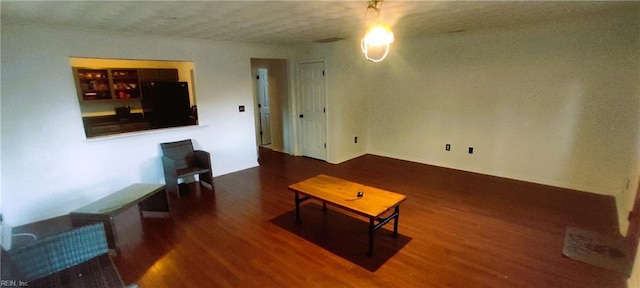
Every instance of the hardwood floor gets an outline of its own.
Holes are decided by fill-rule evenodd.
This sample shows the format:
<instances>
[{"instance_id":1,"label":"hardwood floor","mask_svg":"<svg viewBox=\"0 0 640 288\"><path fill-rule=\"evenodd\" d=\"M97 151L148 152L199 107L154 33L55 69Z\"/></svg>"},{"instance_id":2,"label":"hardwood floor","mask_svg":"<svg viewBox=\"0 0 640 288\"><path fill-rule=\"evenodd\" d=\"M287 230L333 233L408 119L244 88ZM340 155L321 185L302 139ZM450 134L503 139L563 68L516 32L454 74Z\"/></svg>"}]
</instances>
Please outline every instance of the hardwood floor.
<instances>
[{"instance_id":1,"label":"hardwood floor","mask_svg":"<svg viewBox=\"0 0 640 288\"><path fill-rule=\"evenodd\" d=\"M619 274L565 258L561 254L566 225L608 233L617 233L614 198L441 168L368 155L337 165L301 157L293 157L263 149L261 153L261 166L215 178L215 191L204 190L200 200L192 193L181 199L171 199L171 219L139 219L135 213L125 217L133 222L139 221L140 233L129 233L131 244L125 243L122 253L114 259L126 283L135 282L141 287L445 287L626 287L626 278ZM313 202L302 209L303 224L295 227L293 193L286 186L322 173L408 195L408 200L402 204L399 231L402 237L397 240L389 237L391 227L386 227L376 233L376 258L366 258L367 223L365 219L347 216L343 211L332 208L326 215Z\"/></svg>"},{"instance_id":2,"label":"hardwood floor","mask_svg":"<svg viewBox=\"0 0 640 288\"><path fill-rule=\"evenodd\" d=\"M121 216L118 229L124 234L121 253L113 258L125 282L145 287L626 287L626 276L569 259L561 255L566 227L573 226L611 234L618 233L615 204L613 197L597 195L368 155L337 165L302 157L293 157L268 150L261 150L261 166L215 178L215 192L202 187L202 196L198 199L192 191L180 199L170 198L171 217L167 219L140 219L134 208ZM376 232L374 258L367 258L367 220L329 206L329 212L323 212L318 202L306 201L301 209L302 225L295 225L293 194L287 186L321 173L408 195L401 207L398 240L390 237L392 224Z\"/></svg>"}]
</instances>

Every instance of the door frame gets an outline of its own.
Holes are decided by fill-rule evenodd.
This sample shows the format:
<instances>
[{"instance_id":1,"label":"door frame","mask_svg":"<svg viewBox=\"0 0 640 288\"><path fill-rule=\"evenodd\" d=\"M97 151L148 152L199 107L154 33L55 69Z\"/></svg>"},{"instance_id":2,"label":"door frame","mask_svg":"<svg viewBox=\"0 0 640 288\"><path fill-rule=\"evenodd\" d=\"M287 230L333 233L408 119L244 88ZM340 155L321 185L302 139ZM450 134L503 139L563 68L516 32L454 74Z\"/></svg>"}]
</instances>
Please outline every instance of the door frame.
<instances>
[{"instance_id":1,"label":"door frame","mask_svg":"<svg viewBox=\"0 0 640 288\"><path fill-rule=\"evenodd\" d=\"M256 156L259 160L261 145L259 131L260 126L255 72L260 68L264 68L268 70L269 75L270 95L270 103L271 113L272 143L271 150L293 155L297 144L297 137L295 128L296 122L294 116L296 112L295 99L296 84L295 81L295 62L285 58L260 58L252 57L250 59L251 67L250 71L252 92L252 102L254 109L254 125ZM274 84L277 88L277 97L275 98L270 84ZM274 126L278 131L274 137ZM277 117L273 117L275 108L275 113L279 113Z\"/></svg>"},{"instance_id":2,"label":"door frame","mask_svg":"<svg viewBox=\"0 0 640 288\"><path fill-rule=\"evenodd\" d=\"M260 115L258 105L259 101L258 100L259 95L258 94L258 89L256 81L257 71L259 68L263 68L267 69L267 67L261 66L257 66L255 67L251 67L251 83L253 95L254 115L255 139L256 151L258 151L261 146L260 129Z\"/></svg>"},{"instance_id":3,"label":"door frame","mask_svg":"<svg viewBox=\"0 0 640 288\"><path fill-rule=\"evenodd\" d=\"M260 95L260 83L259 78L260 74L259 70L263 69L266 71L267 79L267 95L270 93L268 80L269 68L265 67L257 67L253 70L254 82L254 94L256 99L254 99L255 105L256 105L255 110L257 112L257 116L258 122L256 126L257 134L257 140L258 146L263 146L271 144L271 134L272 124L270 121L266 125L263 123L261 101L262 95ZM265 133L269 133L269 143L264 145L264 139ZM267 98L267 105L270 110L271 103L270 98ZM264 132L263 125L269 130Z\"/></svg>"}]
</instances>

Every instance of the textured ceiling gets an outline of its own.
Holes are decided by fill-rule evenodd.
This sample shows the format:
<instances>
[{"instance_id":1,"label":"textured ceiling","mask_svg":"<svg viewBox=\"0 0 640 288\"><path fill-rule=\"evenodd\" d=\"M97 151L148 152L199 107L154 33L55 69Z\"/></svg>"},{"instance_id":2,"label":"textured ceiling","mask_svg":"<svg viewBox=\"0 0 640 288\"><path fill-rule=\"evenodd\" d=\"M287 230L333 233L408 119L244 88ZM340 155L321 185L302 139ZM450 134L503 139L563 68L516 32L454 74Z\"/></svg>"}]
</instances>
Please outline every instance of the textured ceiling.
<instances>
[{"instance_id":1,"label":"textured ceiling","mask_svg":"<svg viewBox=\"0 0 640 288\"><path fill-rule=\"evenodd\" d=\"M1 1L1 18L3 23L16 23L31 24L114 33L127 33L244 42L275 44L296 44L334 37L345 38L360 38L363 33L367 1L124 1ZM451 32L463 30L468 31L486 28L555 20L585 15L593 15L623 9L638 9L640 2L592 1L403 1L386 0L383 5L381 15L383 21L390 24L397 38Z\"/></svg>"}]
</instances>

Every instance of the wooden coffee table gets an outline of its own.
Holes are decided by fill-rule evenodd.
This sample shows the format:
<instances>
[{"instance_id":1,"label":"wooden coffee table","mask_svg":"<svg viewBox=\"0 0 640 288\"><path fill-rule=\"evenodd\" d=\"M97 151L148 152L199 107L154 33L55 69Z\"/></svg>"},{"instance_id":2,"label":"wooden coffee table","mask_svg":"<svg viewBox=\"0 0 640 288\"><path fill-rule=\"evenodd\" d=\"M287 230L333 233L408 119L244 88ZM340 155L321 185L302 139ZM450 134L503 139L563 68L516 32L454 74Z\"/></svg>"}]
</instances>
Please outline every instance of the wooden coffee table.
<instances>
[{"instance_id":1,"label":"wooden coffee table","mask_svg":"<svg viewBox=\"0 0 640 288\"><path fill-rule=\"evenodd\" d=\"M397 237L398 234L399 208L400 203L406 200L406 196L334 177L321 174L300 182L290 185L289 189L295 192L296 222L301 224L300 217L300 203L309 199L315 199L323 202L323 209L326 209L327 203L365 217L369 218L369 244L368 255L373 257L373 244L374 232L395 218L394 224L393 237ZM383 218L382 215L393 208L395 210L388 216Z\"/></svg>"}]
</instances>

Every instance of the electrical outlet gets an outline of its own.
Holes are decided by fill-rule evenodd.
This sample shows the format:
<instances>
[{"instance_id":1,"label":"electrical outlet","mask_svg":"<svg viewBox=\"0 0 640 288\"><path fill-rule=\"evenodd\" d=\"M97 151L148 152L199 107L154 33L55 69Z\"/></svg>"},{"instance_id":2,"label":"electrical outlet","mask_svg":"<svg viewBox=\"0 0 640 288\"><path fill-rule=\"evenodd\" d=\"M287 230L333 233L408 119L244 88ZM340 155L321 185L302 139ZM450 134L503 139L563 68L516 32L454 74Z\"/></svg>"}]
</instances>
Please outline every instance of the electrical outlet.
<instances>
[{"instance_id":1,"label":"electrical outlet","mask_svg":"<svg viewBox=\"0 0 640 288\"><path fill-rule=\"evenodd\" d=\"M468 153L471 154L473 154L474 150L474 148L473 147L469 147L468 149Z\"/></svg>"},{"instance_id":2,"label":"electrical outlet","mask_svg":"<svg viewBox=\"0 0 640 288\"><path fill-rule=\"evenodd\" d=\"M451 145L450 144L446 144L445 146L445 150L448 151L452 150L451 149Z\"/></svg>"}]
</instances>

